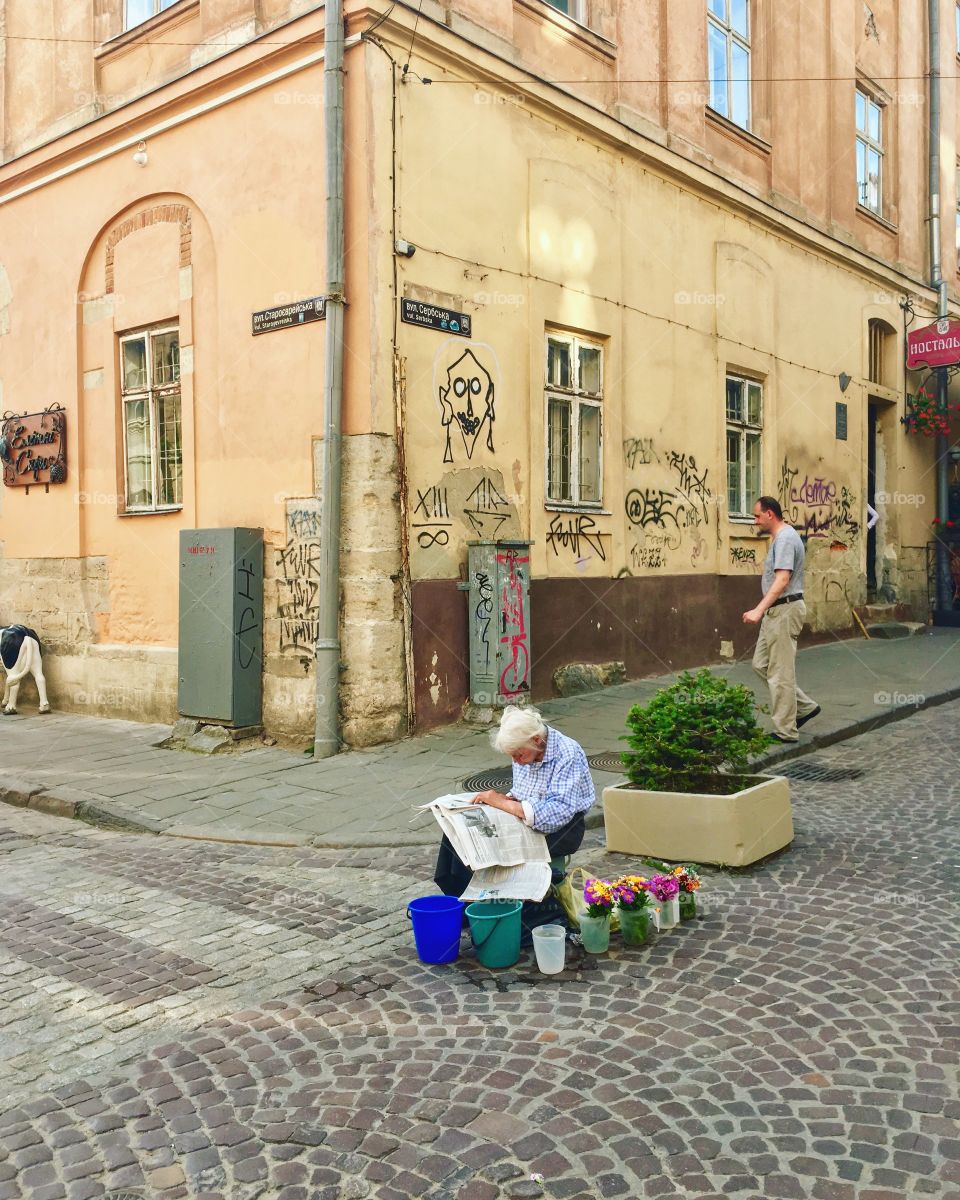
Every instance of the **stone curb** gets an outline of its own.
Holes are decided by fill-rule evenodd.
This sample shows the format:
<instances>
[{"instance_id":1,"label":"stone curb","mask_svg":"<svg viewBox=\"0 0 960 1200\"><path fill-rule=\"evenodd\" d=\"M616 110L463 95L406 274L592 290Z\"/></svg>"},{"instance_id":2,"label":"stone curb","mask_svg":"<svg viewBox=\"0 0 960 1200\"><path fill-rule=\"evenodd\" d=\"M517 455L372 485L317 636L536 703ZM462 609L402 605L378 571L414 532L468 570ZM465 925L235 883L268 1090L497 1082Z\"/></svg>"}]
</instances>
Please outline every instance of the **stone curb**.
<instances>
[{"instance_id":1,"label":"stone curb","mask_svg":"<svg viewBox=\"0 0 960 1200\"><path fill-rule=\"evenodd\" d=\"M278 847L310 847L334 849L372 849L388 847L432 845L437 838L422 842L387 835L355 836L349 841L340 841L328 834L309 835L273 829L238 829L170 824L103 798L93 798L68 787L48 789L15 777L0 778L0 802L62 817L73 818L103 829L120 832L159 834L186 839ZM854 720L841 728L813 737L808 742L771 751L751 764L757 771L767 771L779 763L805 755L909 717L920 711L960 699L960 685L924 697L921 704L886 709L871 717ZM585 823L588 829L602 828L604 820L602 802L598 802L587 813Z\"/></svg>"}]
</instances>

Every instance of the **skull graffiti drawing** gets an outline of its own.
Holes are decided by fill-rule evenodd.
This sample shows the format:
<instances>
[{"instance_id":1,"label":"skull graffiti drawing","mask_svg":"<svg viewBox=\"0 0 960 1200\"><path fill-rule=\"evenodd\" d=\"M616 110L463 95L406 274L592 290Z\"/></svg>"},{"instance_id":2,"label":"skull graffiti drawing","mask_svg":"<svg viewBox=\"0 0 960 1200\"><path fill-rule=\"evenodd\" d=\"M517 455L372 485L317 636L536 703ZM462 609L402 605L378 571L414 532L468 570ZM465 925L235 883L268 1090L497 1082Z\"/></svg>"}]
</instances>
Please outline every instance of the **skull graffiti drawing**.
<instances>
[{"instance_id":1,"label":"skull graffiti drawing","mask_svg":"<svg viewBox=\"0 0 960 1200\"><path fill-rule=\"evenodd\" d=\"M454 462L451 440L451 428L455 422L462 436L467 458L471 459L482 426L487 425L486 447L493 452L493 424L495 420L493 378L481 364L472 350L468 349L447 368L447 382L438 389L443 423L446 433L444 463Z\"/></svg>"}]
</instances>

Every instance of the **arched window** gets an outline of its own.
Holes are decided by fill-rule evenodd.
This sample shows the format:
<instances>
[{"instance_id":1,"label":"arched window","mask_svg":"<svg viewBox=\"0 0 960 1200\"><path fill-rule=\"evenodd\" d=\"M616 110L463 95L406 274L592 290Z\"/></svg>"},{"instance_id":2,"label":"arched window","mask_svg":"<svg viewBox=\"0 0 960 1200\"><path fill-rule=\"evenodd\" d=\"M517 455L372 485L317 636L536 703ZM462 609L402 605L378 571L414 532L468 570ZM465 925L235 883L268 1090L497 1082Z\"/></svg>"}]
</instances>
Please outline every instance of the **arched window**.
<instances>
[{"instance_id":1,"label":"arched window","mask_svg":"<svg viewBox=\"0 0 960 1200\"><path fill-rule=\"evenodd\" d=\"M867 377L868 381L887 388L895 388L897 383L896 358L896 330L882 319L871 319L868 323L868 348Z\"/></svg>"}]
</instances>

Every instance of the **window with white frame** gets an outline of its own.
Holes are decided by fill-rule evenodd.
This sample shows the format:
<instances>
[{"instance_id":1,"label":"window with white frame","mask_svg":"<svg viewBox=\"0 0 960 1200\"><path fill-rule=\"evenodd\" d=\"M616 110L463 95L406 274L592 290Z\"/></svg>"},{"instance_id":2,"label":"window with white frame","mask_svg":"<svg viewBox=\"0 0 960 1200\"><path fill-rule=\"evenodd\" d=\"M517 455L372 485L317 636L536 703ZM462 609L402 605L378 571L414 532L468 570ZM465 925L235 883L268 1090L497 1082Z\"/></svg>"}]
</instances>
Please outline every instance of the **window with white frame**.
<instances>
[{"instance_id":1,"label":"window with white frame","mask_svg":"<svg viewBox=\"0 0 960 1200\"><path fill-rule=\"evenodd\" d=\"M174 324L120 338L120 364L125 477L125 511L155 511L179 507L182 503L182 454L179 332Z\"/></svg>"},{"instance_id":2,"label":"window with white frame","mask_svg":"<svg viewBox=\"0 0 960 1200\"><path fill-rule=\"evenodd\" d=\"M146 21L158 13L172 6L178 0L124 0L124 30L130 29Z\"/></svg>"},{"instance_id":3,"label":"window with white frame","mask_svg":"<svg viewBox=\"0 0 960 1200\"><path fill-rule=\"evenodd\" d=\"M707 29L710 96L709 104L713 110L745 129L749 129L751 122L750 81L750 25L749 0L707 0Z\"/></svg>"},{"instance_id":4,"label":"window with white frame","mask_svg":"<svg viewBox=\"0 0 960 1200\"><path fill-rule=\"evenodd\" d=\"M856 153L858 204L878 214L882 212L882 199L883 131L881 106L867 93L857 87L856 92Z\"/></svg>"},{"instance_id":5,"label":"window with white frame","mask_svg":"<svg viewBox=\"0 0 960 1200\"><path fill-rule=\"evenodd\" d=\"M586 6L587 0L544 0L549 6L569 16L580 23L586 24Z\"/></svg>"},{"instance_id":6,"label":"window with white frame","mask_svg":"<svg viewBox=\"0 0 960 1200\"><path fill-rule=\"evenodd\" d=\"M762 383L736 375L727 375L725 396L726 412L726 459L728 512L730 516L750 516L757 498L761 493L762 433Z\"/></svg>"},{"instance_id":7,"label":"window with white frame","mask_svg":"<svg viewBox=\"0 0 960 1200\"><path fill-rule=\"evenodd\" d=\"M599 506L602 501L602 439L603 349L597 342L557 332L548 332L546 336L546 490L548 503L582 506Z\"/></svg>"},{"instance_id":8,"label":"window with white frame","mask_svg":"<svg viewBox=\"0 0 960 1200\"><path fill-rule=\"evenodd\" d=\"M957 266L958 271L960 271L960 161L959 159L956 166L955 179L956 205L956 244Z\"/></svg>"}]
</instances>

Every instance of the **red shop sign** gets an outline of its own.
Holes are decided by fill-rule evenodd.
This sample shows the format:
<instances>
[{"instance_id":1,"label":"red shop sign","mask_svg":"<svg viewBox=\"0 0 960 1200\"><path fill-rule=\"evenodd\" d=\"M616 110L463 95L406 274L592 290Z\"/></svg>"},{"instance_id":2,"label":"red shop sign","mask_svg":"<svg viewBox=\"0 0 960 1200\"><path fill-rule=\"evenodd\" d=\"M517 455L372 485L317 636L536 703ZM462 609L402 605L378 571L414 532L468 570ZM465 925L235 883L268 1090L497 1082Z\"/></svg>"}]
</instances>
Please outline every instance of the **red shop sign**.
<instances>
[{"instance_id":1,"label":"red shop sign","mask_svg":"<svg viewBox=\"0 0 960 1200\"><path fill-rule=\"evenodd\" d=\"M66 414L61 405L54 405L43 412L21 415L5 414L0 427L0 458L3 464L4 484L8 487L56 484L66 482Z\"/></svg>"},{"instance_id":2,"label":"red shop sign","mask_svg":"<svg viewBox=\"0 0 960 1200\"><path fill-rule=\"evenodd\" d=\"M909 333L907 337L907 369L914 370L924 366L930 368L960 364L960 321L950 318L942 318L934 323Z\"/></svg>"}]
</instances>

